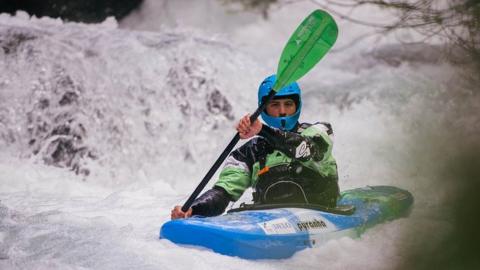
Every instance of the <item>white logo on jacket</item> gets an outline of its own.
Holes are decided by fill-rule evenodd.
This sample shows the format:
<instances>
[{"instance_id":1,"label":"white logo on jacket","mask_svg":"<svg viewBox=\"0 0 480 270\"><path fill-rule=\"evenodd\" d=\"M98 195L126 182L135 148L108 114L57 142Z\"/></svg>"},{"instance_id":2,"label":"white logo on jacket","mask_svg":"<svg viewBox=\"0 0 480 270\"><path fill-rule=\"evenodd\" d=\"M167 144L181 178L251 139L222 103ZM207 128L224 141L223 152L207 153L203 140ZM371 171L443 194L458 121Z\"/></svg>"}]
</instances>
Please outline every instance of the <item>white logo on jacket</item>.
<instances>
[{"instance_id":1,"label":"white logo on jacket","mask_svg":"<svg viewBox=\"0 0 480 270\"><path fill-rule=\"evenodd\" d=\"M304 141L298 146L297 146L295 154L295 158L307 157L311 155L310 149L307 145L306 141Z\"/></svg>"}]
</instances>

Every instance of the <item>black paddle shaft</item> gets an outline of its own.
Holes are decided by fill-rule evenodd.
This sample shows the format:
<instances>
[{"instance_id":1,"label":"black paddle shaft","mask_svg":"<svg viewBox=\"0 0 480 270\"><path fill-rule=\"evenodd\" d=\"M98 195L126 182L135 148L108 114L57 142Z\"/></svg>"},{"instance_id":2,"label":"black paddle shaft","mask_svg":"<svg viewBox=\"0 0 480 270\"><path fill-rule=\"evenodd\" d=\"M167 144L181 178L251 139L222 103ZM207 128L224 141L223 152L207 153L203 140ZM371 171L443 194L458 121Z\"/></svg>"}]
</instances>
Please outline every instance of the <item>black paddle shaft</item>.
<instances>
[{"instance_id":1,"label":"black paddle shaft","mask_svg":"<svg viewBox=\"0 0 480 270\"><path fill-rule=\"evenodd\" d=\"M196 188L182 207L181 209L184 213L190 208L194 201L210 180L226 158L238 142L240 138L238 131L234 137L225 149L217 159L213 165ZM252 124L258 117L265 108L268 102L275 96L276 92L275 90L270 90L270 92L262 103L257 109L249 118Z\"/></svg>"}]
</instances>

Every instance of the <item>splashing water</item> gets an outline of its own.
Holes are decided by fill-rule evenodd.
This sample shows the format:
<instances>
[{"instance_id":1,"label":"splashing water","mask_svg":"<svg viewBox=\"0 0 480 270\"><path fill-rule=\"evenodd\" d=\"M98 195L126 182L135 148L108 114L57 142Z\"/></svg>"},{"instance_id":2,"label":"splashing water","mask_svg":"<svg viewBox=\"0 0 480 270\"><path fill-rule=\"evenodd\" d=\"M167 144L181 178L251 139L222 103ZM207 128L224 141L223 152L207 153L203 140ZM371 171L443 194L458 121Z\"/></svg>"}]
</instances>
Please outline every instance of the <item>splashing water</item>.
<instances>
[{"instance_id":1,"label":"splashing water","mask_svg":"<svg viewBox=\"0 0 480 270\"><path fill-rule=\"evenodd\" d=\"M459 120L451 124L452 131L468 125L461 134L474 134L480 122L468 112L478 109L477 97L469 90L469 84L455 86L460 93L446 100L449 88L460 77L454 66L437 62L405 62L385 63L377 55L370 53L349 57L342 55L336 61L327 60L301 82L304 89L303 120L308 121L331 121L335 132L335 155L339 164L340 186L344 189L368 185L395 185L410 190L417 200L411 217L375 227L359 239L344 238L330 241L320 248L302 251L289 260L275 261L248 261L216 254L206 250L180 247L158 238L158 229L169 217L170 207L183 202L234 133L235 119L254 109L257 83L271 72L227 41L206 38L194 31L162 31L157 33L120 30L112 19L97 25L65 23L58 20L29 18L21 14L14 17L1 14L0 19L0 194L0 268L5 269L182 269L219 267L229 269L309 269L324 265L331 269L389 269L402 260L409 247L422 247L417 234L427 234L433 246L451 229L451 222L439 211L450 198L451 181L438 182L437 168L449 160L441 154L455 147L446 143L443 149L433 149L427 142L452 119ZM458 134L448 132L434 138L443 143ZM383 50L397 51L399 47L391 45ZM445 113L457 108L460 102L464 109ZM432 47L426 45L423 50L430 51Z\"/></svg>"}]
</instances>

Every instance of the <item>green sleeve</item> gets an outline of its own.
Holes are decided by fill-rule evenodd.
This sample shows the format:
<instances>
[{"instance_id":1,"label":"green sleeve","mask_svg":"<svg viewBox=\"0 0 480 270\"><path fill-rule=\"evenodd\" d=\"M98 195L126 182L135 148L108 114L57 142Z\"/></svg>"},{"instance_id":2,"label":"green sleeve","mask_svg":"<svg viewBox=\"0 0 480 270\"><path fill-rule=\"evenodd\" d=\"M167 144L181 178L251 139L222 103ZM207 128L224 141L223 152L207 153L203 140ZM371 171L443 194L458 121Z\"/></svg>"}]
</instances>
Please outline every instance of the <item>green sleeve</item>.
<instances>
[{"instance_id":1,"label":"green sleeve","mask_svg":"<svg viewBox=\"0 0 480 270\"><path fill-rule=\"evenodd\" d=\"M226 190L229 195L231 196L234 201L238 200L247 188L251 187L251 178L249 173L239 168L226 167L222 170L220 174L219 179L215 184L215 186L219 186Z\"/></svg>"}]
</instances>

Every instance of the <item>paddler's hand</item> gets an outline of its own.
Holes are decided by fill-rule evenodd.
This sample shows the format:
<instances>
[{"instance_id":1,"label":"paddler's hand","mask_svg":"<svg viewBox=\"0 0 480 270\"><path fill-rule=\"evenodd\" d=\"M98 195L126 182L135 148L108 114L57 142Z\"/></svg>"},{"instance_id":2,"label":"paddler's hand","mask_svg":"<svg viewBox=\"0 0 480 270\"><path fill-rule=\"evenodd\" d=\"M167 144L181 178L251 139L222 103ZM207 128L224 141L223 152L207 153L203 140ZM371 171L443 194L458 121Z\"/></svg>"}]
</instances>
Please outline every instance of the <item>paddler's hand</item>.
<instances>
[{"instance_id":1,"label":"paddler's hand","mask_svg":"<svg viewBox=\"0 0 480 270\"><path fill-rule=\"evenodd\" d=\"M174 219L187 218L192 216L192 208L188 208L190 209L186 212L184 212L181 210L182 206L178 205L174 207L171 212L171 219L174 220Z\"/></svg>"},{"instance_id":2,"label":"paddler's hand","mask_svg":"<svg viewBox=\"0 0 480 270\"><path fill-rule=\"evenodd\" d=\"M241 139L248 139L258 134L261 130L263 125L258 119L252 124L250 121L250 115L248 114L241 119L236 127L236 128L239 133Z\"/></svg>"}]
</instances>

